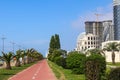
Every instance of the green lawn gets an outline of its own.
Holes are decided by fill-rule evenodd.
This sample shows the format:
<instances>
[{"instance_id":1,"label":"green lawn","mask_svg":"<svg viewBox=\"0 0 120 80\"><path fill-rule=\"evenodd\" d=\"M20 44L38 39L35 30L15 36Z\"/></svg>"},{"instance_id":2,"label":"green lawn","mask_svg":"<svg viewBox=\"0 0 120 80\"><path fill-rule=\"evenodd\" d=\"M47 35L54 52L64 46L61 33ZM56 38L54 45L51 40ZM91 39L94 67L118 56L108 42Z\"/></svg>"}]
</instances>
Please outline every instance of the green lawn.
<instances>
[{"instance_id":1,"label":"green lawn","mask_svg":"<svg viewBox=\"0 0 120 80\"><path fill-rule=\"evenodd\" d=\"M83 75L76 75L71 73L71 70L65 69L64 69L61 67L57 65L52 62L48 61L49 64L56 76L59 80L81 80L85 80L85 76ZM62 78L63 79L61 79L61 78Z\"/></svg>"},{"instance_id":2,"label":"green lawn","mask_svg":"<svg viewBox=\"0 0 120 80\"><path fill-rule=\"evenodd\" d=\"M12 67L12 70L0 69L0 80L8 80L8 78L23 70L34 64L35 63L30 63L32 64L27 64L20 67Z\"/></svg>"},{"instance_id":3,"label":"green lawn","mask_svg":"<svg viewBox=\"0 0 120 80\"><path fill-rule=\"evenodd\" d=\"M118 62L115 64L110 63L112 62L108 62L107 65L116 66L120 66L120 61L118 64Z\"/></svg>"}]
</instances>

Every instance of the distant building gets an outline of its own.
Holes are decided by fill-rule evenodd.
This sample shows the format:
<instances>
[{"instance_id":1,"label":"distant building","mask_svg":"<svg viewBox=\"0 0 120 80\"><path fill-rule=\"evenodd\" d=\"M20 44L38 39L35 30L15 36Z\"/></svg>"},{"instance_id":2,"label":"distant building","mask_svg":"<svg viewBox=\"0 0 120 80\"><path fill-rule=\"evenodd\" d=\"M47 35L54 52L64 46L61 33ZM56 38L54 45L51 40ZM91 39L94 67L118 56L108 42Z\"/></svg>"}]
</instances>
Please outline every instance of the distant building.
<instances>
[{"instance_id":1,"label":"distant building","mask_svg":"<svg viewBox=\"0 0 120 80\"><path fill-rule=\"evenodd\" d=\"M98 41L99 39L98 44L99 45L98 48L102 47L101 46L101 44L103 41L102 37L103 39L103 32L104 28L102 22L101 21L97 22L99 21L86 21L85 24L85 28L86 34L92 34L98 36Z\"/></svg>"},{"instance_id":2,"label":"distant building","mask_svg":"<svg viewBox=\"0 0 120 80\"><path fill-rule=\"evenodd\" d=\"M109 41L114 40L114 30L112 20L107 20L102 22L103 24L104 30L102 31L103 33L103 43L105 41Z\"/></svg>"},{"instance_id":3,"label":"distant building","mask_svg":"<svg viewBox=\"0 0 120 80\"><path fill-rule=\"evenodd\" d=\"M113 7L114 11L113 9L114 13L114 39L116 40L120 40L120 0L113 0L114 4L114 9Z\"/></svg>"},{"instance_id":4,"label":"distant building","mask_svg":"<svg viewBox=\"0 0 120 80\"><path fill-rule=\"evenodd\" d=\"M85 24L85 28L86 34L92 34L98 36L98 39L99 41L98 40L99 48L101 48L101 43L105 41L114 40L114 33L112 20L107 20L105 21L98 21L100 22L96 21L86 21Z\"/></svg>"},{"instance_id":5,"label":"distant building","mask_svg":"<svg viewBox=\"0 0 120 80\"><path fill-rule=\"evenodd\" d=\"M83 33L79 35L77 40L76 51L84 52L89 49L99 48L97 47L99 47L98 42L98 37L96 35Z\"/></svg>"},{"instance_id":6,"label":"distant building","mask_svg":"<svg viewBox=\"0 0 120 80\"><path fill-rule=\"evenodd\" d=\"M92 33L90 34L99 35L97 36L102 37L103 26L101 21L97 22L98 21L86 21L85 24L85 30L86 34Z\"/></svg>"}]
</instances>

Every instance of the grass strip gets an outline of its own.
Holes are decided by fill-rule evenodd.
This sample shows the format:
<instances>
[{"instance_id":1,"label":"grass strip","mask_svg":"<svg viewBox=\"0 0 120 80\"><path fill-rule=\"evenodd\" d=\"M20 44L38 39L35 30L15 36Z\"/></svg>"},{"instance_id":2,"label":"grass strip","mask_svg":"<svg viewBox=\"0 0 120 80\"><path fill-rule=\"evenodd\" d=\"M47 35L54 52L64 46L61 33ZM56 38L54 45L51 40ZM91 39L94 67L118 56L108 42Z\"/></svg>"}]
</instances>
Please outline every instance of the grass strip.
<instances>
[{"instance_id":1,"label":"grass strip","mask_svg":"<svg viewBox=\"0 0 120 80\"><path fill-rule=\"evenodd\" d=\"M29 64L23 65L20 67L14 67L16 66L12 67L12 70L7 70L2 68L1 70L0 68L0 80L7 80L12 76L18 73L19 72L20 72L25 69L33 65L34 64L36 63L31 63Z\"/></svg>"},{"instance_id":2,"label":"grass strip","mask_svg":"<svg viewBox=\"0 0 120 80\"><path fill-rule=\"evenodd\" d=\"M72 74L72 71L68 69L65 69L60 66L59 66L52 62L48 61L49 64L51 68L55 74L58 79L58 80L85 80L85 75L83 74L78 75L76 74ZM63 79L64 78L61 79L61 78L64 74L65 78Z\"/></svg>"},{"instance_id":3,"label":"grass strip","mask_svg":"<svg viewBox=\"0 0 120 80\"><path fill-rule=\"evenodd\" d=\"M116 66L120 66L120 62L116 62L115 64L112 64L112 62L108 62L107 65Z\"/></svg>"},{"instance_id":4,"label":"grass strip","mask_svg":"<svg viewBox=\"0 0 120 80\"><path fill-rule=\"evenodd\" d=\"M55 74L55 75L57 78L58 80L61 76L61 75L59 71L57 70L56 65L53 65L55 64L49 61L48 62L48 63L52 70Z\"/></svg>"}]
</instances>

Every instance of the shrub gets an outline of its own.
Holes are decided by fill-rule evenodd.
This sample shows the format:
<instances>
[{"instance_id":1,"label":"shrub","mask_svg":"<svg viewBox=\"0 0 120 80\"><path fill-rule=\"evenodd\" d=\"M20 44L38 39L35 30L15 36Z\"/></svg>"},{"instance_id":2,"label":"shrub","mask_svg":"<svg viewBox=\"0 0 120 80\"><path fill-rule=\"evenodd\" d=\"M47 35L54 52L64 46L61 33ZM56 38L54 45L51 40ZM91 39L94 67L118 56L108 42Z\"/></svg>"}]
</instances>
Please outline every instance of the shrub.
<instances>
[{"instance_id":1,"label":"shrub","mask_svg":"<svg viewBox=\"0 0 120 80\"><path fill-rule=\"evenodd\" d=\"M66 59L62 57L58 56L60 57L55 57L55 63L58 65L64 67L62 68L66 68Z\"/></svg>"},{"instance_id":2,"label":"shrub","mask_svg":"<svg viewBox=\"0 0 120 80\"><path fill-rule=\"evenodd\" d=\"M97 54L93 54L89 56L88 56L86 60L85 70L86 80L101 80L101 76L105 76L106 64L105 57L101 56L103 55Z\"/></svg>"},{"instance_id":3,"label":"shrub","mask_svg":"<svg viewBox=\"0 0 120 80\"><path fill-rule=\"evenodd\" d=\"M120 68L116 68L112 70L108 76L108 80L120 80Z\"/></svg>"},{"instance_id":4,"label":"shrub","mask_svg":"<svg viewBox=\"0 0 120 80\"><path fill-rule=\"evenodd\" d=\"M71 69L72 71L72 73L79 74L83 74L84 73L85 63L86 56L83 54L76 52L70 52L67 57L66 62L67 68Z\"/></svg>"}]
</instances>

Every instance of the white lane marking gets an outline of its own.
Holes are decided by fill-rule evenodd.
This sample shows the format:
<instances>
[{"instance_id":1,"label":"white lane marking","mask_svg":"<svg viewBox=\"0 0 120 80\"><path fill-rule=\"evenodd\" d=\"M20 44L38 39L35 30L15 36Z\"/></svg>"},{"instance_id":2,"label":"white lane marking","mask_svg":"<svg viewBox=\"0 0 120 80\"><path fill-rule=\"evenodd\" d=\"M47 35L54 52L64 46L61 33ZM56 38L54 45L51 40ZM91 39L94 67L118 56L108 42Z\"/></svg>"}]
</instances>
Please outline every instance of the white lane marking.
<instances>
[{"instance_id":1,"label":"white lane marking","mask_svg":"<svg viewBox=\"0 0 120 80\"><path fill-rule=\"evenodd\" d=\"M15 77L16 77L22 73L23 73L28 70L35 66L37 64L35 64L31 66L26 69L25 69L22 71L9 78L8 80L10 80Z\"/></svg>"},{"instance_id":2,"label":"white lane marking","mask_svg":"<svg viewBox=\"0 0 120 80\"><path fill-rule=\"evenodd\" d=\"M41 68L41 65L39 65L39 67L36 71L33 77L31 78L34 79L35 79Z\"/></svg>"},{"instance_id":3,"label":"white lane marking","mask_svg":"<svg viewBox=\"0 0 120 80\"><path fill-rule=\"evenodd\" d=\"M8 80L10 80L15 77L16 77L22 73L28 70L36 65L37 65L37 63L31 66L26 69L25 69L22 71L9 78ZM42 62L41 60L40 63ZM38 63L39 65L39 62Z\"/></svg>"},{"instance_id":4,"label":"white lane marking","mask_svg":"<svg viewBox=\"0 0 120 80\"><path fill-rule=\"evenodd\" d=\"M33 74L36 76L38 74Z\"/></svg>"},{"instance_id":5,"label":"white lane marking","mask_svg":"<svg viewBox=\"0 0 120 80\"><path fill-rule=\"evenodd\" d=\"M32 79L35 79L35 77L32 77Z\"/></svg>"}]
</instances>

